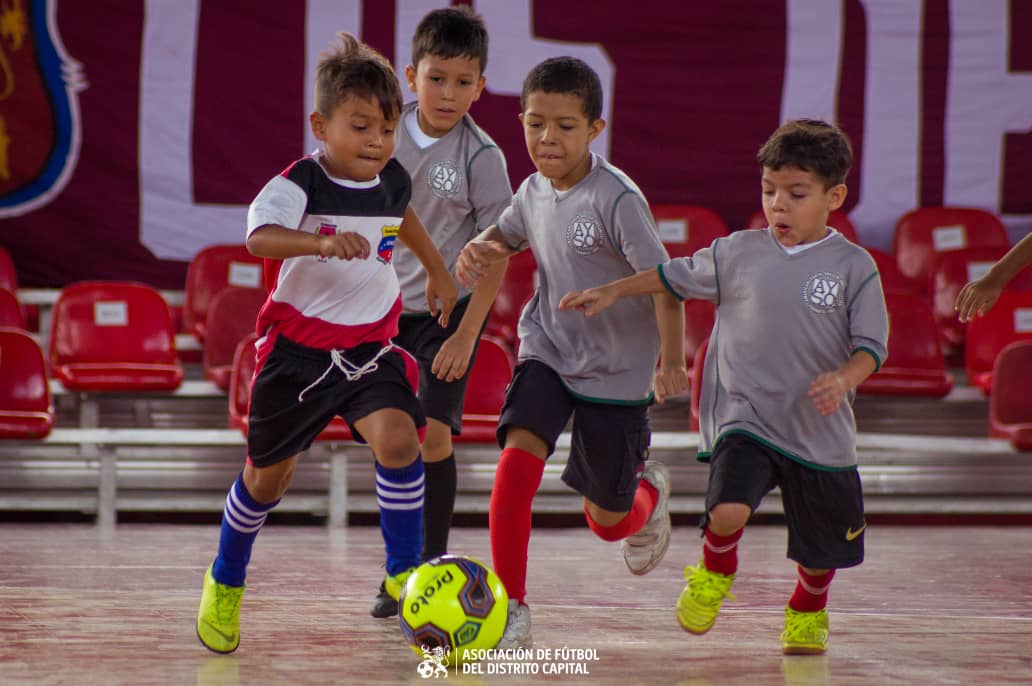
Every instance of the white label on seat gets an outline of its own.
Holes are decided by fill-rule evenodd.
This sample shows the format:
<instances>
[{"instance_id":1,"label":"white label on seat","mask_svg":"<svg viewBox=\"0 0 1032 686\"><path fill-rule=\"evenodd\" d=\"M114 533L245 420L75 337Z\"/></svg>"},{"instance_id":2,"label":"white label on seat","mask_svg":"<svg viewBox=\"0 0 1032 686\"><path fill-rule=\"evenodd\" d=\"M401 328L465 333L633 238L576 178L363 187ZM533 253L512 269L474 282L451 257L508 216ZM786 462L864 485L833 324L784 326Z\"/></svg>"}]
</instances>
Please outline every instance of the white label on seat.
<instances>
[{"instance_id":1,"label":"white label on seat","mask_svg":"<svg viewBox=\"0 0 1032 686\"><path fill-rule=\"evenodd\" d=\"M932 238L934 250L940 252L966 248L966 239L965 226L960 225L938 227L932 230Z\"/></svg>"},{"instance_id":2,"label":"white label on seat","mask_svg":"<svg viewBox=\"0 0 1032 686\"><path fill-rule=\"evenodd\" d=\"M990 261L980 261L976 262L969 262L967 268L967 277L968 281L973 281L982 278L987 273L994 263Z\"/></svg>"},{"instance_id":3,"label":"white label on seat","mask_svg":"<svg viewBox=\"0 0 1032 686\"><path fill-rule=\"evenodd\" d=\"M1014 330L1018 333L1032 332L1032 308L1017 308L1014 312Z\"/></svg>"},{"instance_id":4,"label":"white label on seat","mask_svg":"<svg viewBox=\"0 0 1032 686\"><path fill-rule=\"evenodd\" d=\"M682 219L666 219L657 221L657 226L660 236L662 242L682 243L687 241L688 237L688 231L687 222Z\"/></svg>"},{"instance_id":5,"label":"white label on seat","mask_svg":"<svg viewBox=\"0 0 1032 686\"><path fill-rule=\"evenodd\" d=\"M98 301L94 303L94 322L96 326L128 326L128 307L126 301Z\"/></svg>"},{"instance_id":6,"label":"white label on seat","mask_svg":"<svg viewBox=\"0 0 1032 686\"><path fill-rule=\"evenodd\" d=\"M261 286L261 266L253 263L229 262L228 284L233 286L244 287L257 288Z\"/></svg>"}]
</instances>

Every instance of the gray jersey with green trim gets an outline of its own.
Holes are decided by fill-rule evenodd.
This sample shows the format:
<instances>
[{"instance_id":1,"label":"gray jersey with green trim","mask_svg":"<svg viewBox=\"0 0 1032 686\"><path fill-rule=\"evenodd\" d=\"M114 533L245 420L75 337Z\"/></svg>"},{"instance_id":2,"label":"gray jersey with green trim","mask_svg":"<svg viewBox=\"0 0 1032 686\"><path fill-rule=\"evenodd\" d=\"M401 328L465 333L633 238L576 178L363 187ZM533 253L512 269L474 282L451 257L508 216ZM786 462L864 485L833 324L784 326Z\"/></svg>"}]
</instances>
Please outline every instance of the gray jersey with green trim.
<instances>
[{"instance_id":1,"label":"gray jersey with green trim","mask_svg":"<svg viewBox=\"0 0 1032 686\"><path fill-rule=\"evenodd\" d=\"M668 259L646 200L635 184L621 171L597 155L592 155L592 170L570 190L557 193L548 179L536 172L522 183L508 208L497 223L506 241L514 248L531 247L538 265L539 288L522 313L518 327L520 360L535 359L551 367L574 394L596 402L637 404L651 401L653 376L659 354L659 338L654 307L650 295L624 299L592 319L577 311L560 311L557 304L566 293L603 284L654 267Z\"/></svg>"},{"instance_id":2,"label":"gray jersey with green trim","mask_svg":"<svg viewBox=\"0 0 1032 686\"><path fill-rule=\"evenodd\" d=\"M677 297L706 299L717 303L717 317L706 354L700 402L700 457L706 457L720 438L730 432L747 433L796 460L816 468L843 469L856 466L855 435L852 395L830 416L821 416L808 394L811 383L822 373L833 371L845 363L854 351L862 350L872 355L880 368L887 355L888 320L881 283L873 258L863 249L837 234L806 250L789 255L766 229L740 231L714 242L691 257L672 260L658 269L665 284Z\"/></svg>"},{"instance_id":3,"label":"gray jersey with green trim","mask_svg":"<svg viewBox=\"0 0 1032 686\"><path fill-rule=\"evenodd\" d=\"M445 135L426 148L420 148L412 139L404 122L406 115L416 107L417 102L405 105L396 130L397 143L394 155L412 177L412 206L441 254L448 269L452 273L462 247L479 232L493 225L512 197L512 188L508 176L504 154L491 138L467 115ZM426 273L416 256L399 241L396 245L393 260L401 289L404 313L424 313L428 311L426 299ZM460 286L459 298L469 295L470 290Z\"/></svg>"}]
</instances>

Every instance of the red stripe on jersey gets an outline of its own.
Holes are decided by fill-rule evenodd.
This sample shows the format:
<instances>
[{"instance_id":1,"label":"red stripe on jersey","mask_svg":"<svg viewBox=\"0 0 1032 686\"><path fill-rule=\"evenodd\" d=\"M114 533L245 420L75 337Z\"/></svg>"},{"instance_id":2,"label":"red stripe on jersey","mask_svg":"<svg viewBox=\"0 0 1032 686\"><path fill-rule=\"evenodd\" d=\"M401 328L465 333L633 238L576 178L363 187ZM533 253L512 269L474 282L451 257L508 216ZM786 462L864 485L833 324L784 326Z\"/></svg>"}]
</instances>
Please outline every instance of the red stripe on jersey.
<instances>
[{"instance_id":1,"label":"red stripe on jersey","mask_svg":"<svg viewBox=\"0 0 1032 686\"><path fill-rule=\"evenodd\" d=\"M289 165L282 171L280 172L280 176L287 178L289 173L293 167L303 160L310 159L312 155L307 155L304 157L296 160Z\"/></svg>"},{"instance_id":2,"label":"red stripe on jersey","mask_svg":"<svg viewBox=\"0 0 1032 686\"><path fill-rule=\"evenodd\" d=\"M320 319L306 316L290 304L267 299L258 316L257 329L259 335L264 335L271 330L286 336L291 341L313 348L324 350L352 348L363 343L375 341L383 341L394 338L398 332L398 323L402 309L402 303L400 295L385 315L377 321L353 325L336 324Z\"/></svg>"}]
</instances>

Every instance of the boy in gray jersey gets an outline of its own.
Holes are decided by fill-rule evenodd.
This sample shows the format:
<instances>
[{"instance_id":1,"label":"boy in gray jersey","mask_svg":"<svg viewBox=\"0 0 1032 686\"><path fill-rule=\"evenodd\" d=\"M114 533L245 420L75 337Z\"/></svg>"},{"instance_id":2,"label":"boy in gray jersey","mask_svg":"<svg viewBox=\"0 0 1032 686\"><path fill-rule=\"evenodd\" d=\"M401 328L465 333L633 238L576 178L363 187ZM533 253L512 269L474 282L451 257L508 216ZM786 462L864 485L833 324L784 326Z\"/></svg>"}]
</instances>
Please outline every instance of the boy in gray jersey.
<instances>
[{"instance_id":1,"label":"boy in gray jersey","mask_svg":"<svg viewBox=\"0 0 1032 686\"><path fill-rule=\"evenodd\" d=\"M467 113L484 88L489 39L482 19L468 6L455 6L432 11L421 20L412 40L412 64L405 69L407 83L418 99L404 107L398 128L395 157L412 176L412 204L450 270L461 249L472 237L495 222L512 197L504 154ZM394 251L394 264L402 291L403 310L395 343L410 352L419 363L419 398L428 422L422 449L425 468L424 540L423 560L445 554L458 481L451 436L460 434L466 383L481 331L506 269L505 261L498 263L473 292L465 287L446 327L440 326L427 307L425 270L414 253L401 245ZM370 611L375 618L397 615L397 602L381 587Z\"/></svg>"},{"instance_id":2,"label":"boy in gray jersey","mask_svg":"<svg viewBox=\"0 0 1032 686\"><path fill-rule=\"evenodd\" d=\"M539 265L540 285L519 320L520 356L502 411L497 434L501 451L488 515L494 570L506 586L510 599L508 623L499 648L527 647L531 644L530 613L525 599L532 502L548 457L572 414L573 422L571 453L562 480L583 495L587 526L604 541L621 540L625 562L635 575L650 572L664 556L670 539L669 476L664 465L646 460L650 438L647 409L652 400L679 393L688 386L683 353L684 310L671 294L626 299L605 316L590 320L557 309L562 294L650 268L668 259L643 194L624 173L590 151L590 142L603 130L601 85L595 72L583 61L562 56L541 63L528 74L521 93L522 120L528 151L538 172L525 180L496 224L464 247L455 272L461 283L473 283L488 274L492 264L530 246Z\"/></svg>"},{"instance_id":3,"label":"boy in gray jersey","mask_svg":"<svg viewBox=\"0 0 1032 686\"><path fill-rule=\"evenodd\" d=\"M688 583L677 603L677 616L684 629L700 635L710 629L737 571L737 544L748 518L768 492L779 485L789 530L788 557L798 563L798 583L786 609L783 653L824 653L828 641L827 590L836 569L862 563L864 520L861 485L856 466L855 423L851 405L855 388L885 362L888 332L887 312L875 264L868 253L826 226L829 213L842 205L847 191L844 181L853 159L847 138L838 128L815 120L798 120L780 127L760 150L763 210L769 225L765 230L737 232L686 258L672 260L653 270L562 298L562 309L580 308L591 319L626 296L668 291L680 298L698 298L717 302L717 318L706 355L700 404L700 459L711 463L704 527L703 561L685 570Z\"/></svg>"}]
</instances>

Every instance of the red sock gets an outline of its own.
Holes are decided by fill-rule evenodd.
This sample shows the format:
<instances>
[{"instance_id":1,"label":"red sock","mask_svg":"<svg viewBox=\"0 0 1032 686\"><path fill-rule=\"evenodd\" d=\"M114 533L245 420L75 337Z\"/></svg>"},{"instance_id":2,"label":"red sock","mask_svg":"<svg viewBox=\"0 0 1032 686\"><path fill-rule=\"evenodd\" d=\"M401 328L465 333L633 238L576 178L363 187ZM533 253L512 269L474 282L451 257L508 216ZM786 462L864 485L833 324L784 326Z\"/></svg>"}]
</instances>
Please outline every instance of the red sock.
<instances>
[{"instance_id":1,"label":"red sock","mask_svg":"<svg viewBox=\"0 0 1032 686\"><path fill-rule=\"evenodd\" d=\"M835 574L835 570L830 570L823 575L815 576L807 574L800 565L797 570L798 578L797 584L789 603L790 608L799 612L815 612L823 609L827 606L828 590Z\"/></svg>"},{"instance_id":2,"label":"red sock","mask_svg":"<svg viewBox=\"0 0 1032 686\"><path fill-rule=\"evenodd\" d=\"M743 533L744 527L726 536L717 535L708 527L705 531L705 542L703 546L703 558L706 569L725 575L735 574L737 567L737 544Z\"/></svg>"},{"instance_id":3,"label":"red sock","mask_svg":"<svg viewBox=\"0 0 1032 686\"><path fill-rule=\"evenodd\" d=\"M600 539L611 542L621 540L639 531L652 513L658 500L658 492L652 484L642 479L639 483L631 509L624 518L612 526L604 527L593 520L585 509L585 516L589 527Z\"/></svg>"},{"instance_id":4,"label":"red sock","mask_svg":"<svg viewBox=\"0 0 1032 686\"><path fill-rule=\"evenodd\" d=\"M532 501L541 481L545 462L531 453L515 448L507 448L502 451L497 468L489 509L489 530L494 570L507 589L509 598L524 602L526 594L527 553L531 529Z\"/></svg>"}]
</instances>

